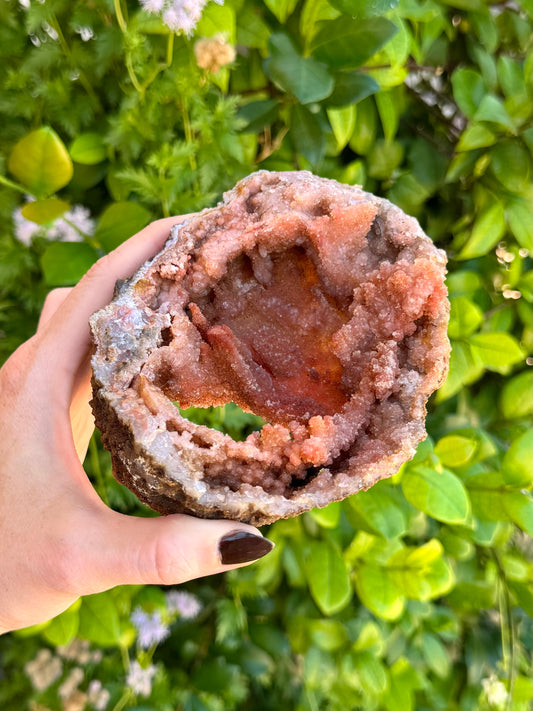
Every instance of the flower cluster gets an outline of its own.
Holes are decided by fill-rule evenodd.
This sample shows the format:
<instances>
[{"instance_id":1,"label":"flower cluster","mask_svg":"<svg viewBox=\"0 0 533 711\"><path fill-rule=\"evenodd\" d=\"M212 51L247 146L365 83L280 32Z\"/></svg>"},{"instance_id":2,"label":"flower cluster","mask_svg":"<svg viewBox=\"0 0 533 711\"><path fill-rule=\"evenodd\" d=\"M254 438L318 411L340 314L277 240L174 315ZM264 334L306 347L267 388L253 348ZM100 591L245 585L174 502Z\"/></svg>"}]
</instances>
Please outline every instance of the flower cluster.
<instances>
[{"instance_id":1,"label":"flower cluster","mask_svg":"<svg viewBox=\"0 0 533 711\"><path fill-rule=\"evenodd\" d=\"M81 205L75 205L61 217L53 221L50 225L42 226L25 218L22 214L22 208L16 209L13 214L14 232L17 239L26 246L30 245L35 236L44 236L50 240L68 242L78 242L83 241L85 235L91 236L95 230L95 222L91 217L88 209Z\"/></svg>"},{"instance_id":2,"label":"flower cluster","mask_svg":"<svg viewBox=\"0 0 533 711\"><path fill-rule=\"evenodd\" d=\"M141 607L136 607L132 613L130 618L137 631L137 637L138 645L143 649L149 649L151 646L156 645L166 639L170 633L169 627L163 621L161 615L158 611L151 613L146 612Z\"/></svg>"},{"instance_id":3,"label":"flower cluster","mask_svg":"<svg viewBox=\"0 0 533 711\"><path fill-rule=\"evenodd\" d=\"M150 695L152 687L152 680L156 673L156 667L151 664L145 668L141 667L138 661L134 660L131 664L126 680L126 685L136 694L146 697Z\"/></svg>"},{"instance_id":4,"label":"flower cluster","mask_svg":"<svg viewBox=\"0 0 533 711\"><path fill-rule=\"evenodd\" d=\"M61 660L57 657L53 655L49 649L44 648L40 650L32 661L26 663L24 668L34 687L38 691L44 691L62 675L63 667Z\"/></svg>"},{"instance_id":5,"label":"flower cluster","mask_svg":"<svg viewBox=\"0 0 533 711\"><path fill-rule=\"evenodd\" d=\"M185 591L172 590L166 594L166 601L167 609L170 614L178 614L180 618L187 620L195 618L198 615L202 608L201 601L194 595Z\"/></svg>"},{"instance_id":6,"label":"flower cluster","mask_svg":"<svg viewBox=\"0 0 533 711\"><path fill-rule=\"evenodd\" d=\"M483 690L489 704L492 708L501 709L505 706L508 700L509 694L503 682L493 675L482 680L482 684Z\"/></svg>"},{"instance_id":7,"label":"flower cluster","mask_svg":"<svg viewBox=\"0 0 533 711\"><path fill-rule=\"evenodd\" d=\"M222 34L218 34L208 38L202 38L195 43L194 48L197 63L199 67L211 73L215 74L224 66L230 64L235 60L236 54L235 49L228 43Z\"/></svg>"},{"instance_id":8,"label":"flower cluster","mask_svg":"<svg viewBox=\"0 0 533 711\"><path fill-rule=\"evenodd\" d=\"M82 665L87 664L90 662L99 663L102 659L102 654L101 650L91 650L89 641L78 638L74 638L66 645L59 646L57 649L58 654L63 658L70 661L75 661Z\"/></svg>"},{"instance_id":9,"label":"flower cluster","mask_svg":"<svg viewBox=\"0 0 533 711\"><path fill-rule=\"evenodd\" d=\"M140 0L140 3L145 11L150 13L159 15L168 28L174 32L178 32L182 31L188 35L191 35L200 19L203 10L207 0ZM215 0L218 4L222 4L224 0Z\"/></svg>"}]
</instances>

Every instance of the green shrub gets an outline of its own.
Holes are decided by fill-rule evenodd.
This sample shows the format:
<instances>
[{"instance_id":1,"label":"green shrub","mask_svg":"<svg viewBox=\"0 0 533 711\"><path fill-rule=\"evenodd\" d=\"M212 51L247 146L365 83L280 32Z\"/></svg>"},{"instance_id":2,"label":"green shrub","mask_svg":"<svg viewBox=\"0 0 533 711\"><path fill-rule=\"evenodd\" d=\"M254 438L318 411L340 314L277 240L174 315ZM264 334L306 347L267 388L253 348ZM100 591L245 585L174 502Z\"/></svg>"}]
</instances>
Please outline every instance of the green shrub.
<instances>
[{"instance_id":1,"label":"green shrub","mask_svg":"<svg viewBox=\"0 0 533 711\"><path fill-rule=\"evenodd\" d=\"M532 643L532 356L531 105L531 7L525 0L493 3L483 0L237 0L208 4L193 36L177 35L134 2L3 1L0 5L0 359L4 359L33 332L44 296L51 287L73 284L96 259L155 218L199 209L214 203L238 179L256 169L309 169L385 196L416 217L438 245L449 252L451 374L430 405L427 440L395 477L347 500L271 526L267 534L278 544L272 554L249 568L183 586L188 595L179 597L155 587L126 587L84 598L51 622L0 638L0 705L7 710L95 707L194 711L244 709L312 711L442 709L529 709L533 695L529 649ZM95 434L86 467L103 499L122 512L147 514L134 497L113 481L108 457ZM238 437L257 424L234 409L196 412L197 417ZM200 38L213 38L210 55Z\"/></svg>"}]
</instances>

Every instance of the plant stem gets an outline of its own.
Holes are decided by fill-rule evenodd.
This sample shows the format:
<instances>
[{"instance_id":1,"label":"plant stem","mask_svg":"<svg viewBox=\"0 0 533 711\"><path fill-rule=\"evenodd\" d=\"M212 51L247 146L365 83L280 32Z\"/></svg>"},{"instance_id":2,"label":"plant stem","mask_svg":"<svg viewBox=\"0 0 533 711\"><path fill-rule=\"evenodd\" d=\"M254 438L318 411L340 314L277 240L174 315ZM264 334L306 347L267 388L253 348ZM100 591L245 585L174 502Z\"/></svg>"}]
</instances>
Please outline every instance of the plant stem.
<instances>
[{"instance_id":1,"label":"plant stem","mask_svg":"<svg viewBox=\"0 0 533 711\"><path fill-rule=\"evenodd\" d=\"M509 685L505 711L512 711L512 701L516 672L515 665L516 661L515 656L515 634L509 590L507 584L505 572L498 553L495 549L491 549L492 556L497 566L500 592L499 601L501 624L502 648L503 665L508 674L508 679Z\"/></svg>"},{"instance_id":2,"label":"plant stem","mask_svg":"<svg viewBox=\"0 0 533 711\"><path fill-rule=\"evenodd\" d=\"M80 82L98 110L102 109L100 101L82 69L77 66L75 62L69 46L65 38L58 20L55 14L51 14L50 23L58 36L59 43L65 55L78 73Z\"/></svg>"},{"instance_id":3,"label":"plant stem","mask_svg":"<svg viewBox=\"0 0 533 711\"><path fill-rule=\"evenodd\" d=\"M131 698L131 690L127 688L123 691L122 695L114 707L112 711L122 711Z\"/></svg>"},{"instance_id":4,"label":"plant stem","mask_svg":"<svg viewBox=\"0 0 533 711\"><path fill-rule=\"evenodd\" d=\"M30 194L28 190L22 186L6 178L0 174L0 183L6 186L23 193L24 194Z\"/></svg>"},{"instance_id":5,"label":"plant stem","mask_svg":"<svg viewBox=\"0 0 533 711\"><path fill-rule=\"evenodd\" d=\"M127 28L126 22L122 11L121 0L114 0L114 6L118 24L122 32L125 33Z\"/></svg>"},{"instance_id":6,"label":"plant stem","mask_svg":"<svg viewBox=\"0 0 533 711\"><path fill-rule=\"evenodd\" d=\"M126 65L129 77L134 87L141 96L144 96L144 88L139 82L137 78L133 67L132 60L130 53L128 52L126 55Z\"/></svg>"},{"instance_id":7,"label":"plant stem","mask_svg":"<svg viewBox=\"0 0 533 711\"><path fill-rule=\"evenodd\" d=\"M173 60L174 42L175 33L171 32L168 37L167 42L167 51L166 64L169 68Z\"/></svg>"}]
</instances>

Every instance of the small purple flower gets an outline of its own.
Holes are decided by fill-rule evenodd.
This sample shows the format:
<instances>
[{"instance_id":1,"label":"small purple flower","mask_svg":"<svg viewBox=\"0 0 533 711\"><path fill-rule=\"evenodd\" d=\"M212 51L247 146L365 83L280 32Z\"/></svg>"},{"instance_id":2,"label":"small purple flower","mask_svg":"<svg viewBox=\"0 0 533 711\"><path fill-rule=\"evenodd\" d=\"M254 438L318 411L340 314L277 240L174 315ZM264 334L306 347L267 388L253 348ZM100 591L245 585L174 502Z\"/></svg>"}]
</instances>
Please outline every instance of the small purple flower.
<instances>
[{"instance_id":1,"label":"small purple flower","mask_svg":"<svg viewBox=\"0 0 533 711\"><path fill-rule=\"evenodd\" d=\"M186 619L193 619L198 615L202 608L200 600L193 594L183 591L172 590L166 594L166 598L167 608L170 613L178 613L181 618Z\"/></svg>"},{"instance_id":2,"label":"small purple flower","mask_svg":"<svg viewBox=\"0 0 533 711\"><path fill-rule=\"evenodd\" d=\"M140 607L136 607L130 618L137 631L138 635L137 642L142 649L148 649L152 646L158 644L167 638L170 634L169 627L162 620L160 613L157 611L151 614L146 612Z\"/></svg>"}]
</instances>

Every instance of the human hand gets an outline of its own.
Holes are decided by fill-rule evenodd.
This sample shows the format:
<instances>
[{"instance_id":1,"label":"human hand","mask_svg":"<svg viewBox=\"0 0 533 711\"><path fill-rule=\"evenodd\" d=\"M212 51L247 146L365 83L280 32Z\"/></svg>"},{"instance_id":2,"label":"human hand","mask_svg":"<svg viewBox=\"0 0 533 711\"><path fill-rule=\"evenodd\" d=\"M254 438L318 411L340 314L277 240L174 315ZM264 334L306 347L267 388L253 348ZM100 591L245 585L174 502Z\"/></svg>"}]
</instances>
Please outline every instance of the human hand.
<instances>
[{"instance_id":1,"label":"human hand","mask_svg":"<svg viewBox=\"0 0 533 711\"><path fill-rule=\"evenodd\" d=\"M108 508L97 495L81 466L95 425L90 410L90 337L88 317L111 300L116 279L128 277L145 261L162 248L172 226L181 218L167 218L153 223L111 253L98 261L74 288L53 290L46 300L36 335L14 352L0 372L0 633L45 621L65 610L81 595L99 592L120 584L173 584L239 567L268 553L274 545L262 537L257 529L241 523L222 520L203 520L183 515L149 518L125 516Z\"/></svg>"}]
</instances>

